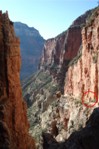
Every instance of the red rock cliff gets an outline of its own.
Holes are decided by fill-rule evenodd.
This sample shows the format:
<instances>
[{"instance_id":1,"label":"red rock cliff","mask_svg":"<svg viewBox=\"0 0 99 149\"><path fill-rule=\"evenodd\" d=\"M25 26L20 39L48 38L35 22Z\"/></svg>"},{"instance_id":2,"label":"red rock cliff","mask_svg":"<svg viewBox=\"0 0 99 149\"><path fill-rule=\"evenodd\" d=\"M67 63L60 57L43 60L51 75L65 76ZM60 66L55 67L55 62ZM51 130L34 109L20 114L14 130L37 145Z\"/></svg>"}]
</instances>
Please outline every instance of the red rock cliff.
<instances>
[{"instance_id":1,"label":"red rock cliff","mask_svg":"<svg viewBox=\"0 0 99 149\"><path fill-rule=\"evenodd\" d=\"M77 18L70 27L69 29L56 37L51 39L48 39L45 44L44 49L43 56L42 56L40 68L42 68L47 67L45 68L50 69L51 74L53 74L53 76L57 78L58 81L62 88L63 85L64 87L64 80L66 72L68 68L68 63L76 56L79 49L82 43L81 31L81 27L83 23L84 24L88 15L92 12L90 10L83 15ZM54 73L53 71L54 69ZM58 69L55 69L56 68Z\"/></svg>"},{"instance_id":2,"label":"red rock cliff","mask_svg":"<svg viewBox=\"0 0 99 149\"><path fill-rule=\"evenodd\" d=\"M89 19L85 27L83 28L82 33L82 53L79 59L77 56L72 62L70 68L69 66L68 72L66 75L64 91L65 94L72 94L76 96L82 96L82 93L87 91L90 90L96 93L99 98L99 8L97 8L93 13Z\"/></svg>"},{"instance_id":3,"label":"red rock cliff","mask_svg":"<svg viewBox=\"0 0 99 149\"><path fill-rule=\"evenodd\" d=\"M19 47L20 43L19 39L15 36L13 28L13 23L9 20L8 15L7 13L3 14L0 10L0 70L1 68L0 73L0 148L3 149L3 148L10 149L31 149L35 148L34 146L34 142L28 133L29 125L26 114L26 106L22 98L22 90L21 90L19 74L20 68L20 49Z\"/></svg>"}]
</instances>

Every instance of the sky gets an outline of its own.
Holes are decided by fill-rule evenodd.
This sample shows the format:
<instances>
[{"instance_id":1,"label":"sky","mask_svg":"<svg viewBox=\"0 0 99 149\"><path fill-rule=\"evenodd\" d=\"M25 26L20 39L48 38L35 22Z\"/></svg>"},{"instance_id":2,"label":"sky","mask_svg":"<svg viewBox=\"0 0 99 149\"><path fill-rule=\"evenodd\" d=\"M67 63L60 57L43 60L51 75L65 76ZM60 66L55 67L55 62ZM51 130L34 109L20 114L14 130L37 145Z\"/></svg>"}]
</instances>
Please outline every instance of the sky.
<instances>
[{"instance_id":1,"label":"sky","mask_svg":"<svg viewBox=\"0 0 99 149\"><path fill-rule=\"evenodd\" d=\"M1 0L0 5L0 11L1 9L4 13L7 10L9 14L10 19L14 22L17 21L27 24L28 26L36 28L45 39L52 38L56 36L67 29L77 17L81 15L88 10L98 6L97 0Z\"/></svg>"}]
</instances>

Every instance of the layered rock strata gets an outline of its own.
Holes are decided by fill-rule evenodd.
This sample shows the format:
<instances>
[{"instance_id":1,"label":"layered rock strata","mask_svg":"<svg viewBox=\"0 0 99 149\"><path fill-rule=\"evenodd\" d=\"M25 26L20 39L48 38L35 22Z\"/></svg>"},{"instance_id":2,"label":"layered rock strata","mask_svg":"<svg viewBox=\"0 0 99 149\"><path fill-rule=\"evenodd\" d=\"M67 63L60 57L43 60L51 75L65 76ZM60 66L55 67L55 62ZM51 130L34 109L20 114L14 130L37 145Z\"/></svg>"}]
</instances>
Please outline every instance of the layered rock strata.
<instances>
[{"instance_id":1,"label":"layered rock strata","mask_svg":"<svg viewBox=\"0 0 99 149\"><path fill-rule=\"evenodd\" d=\"M85 14L77 18L72 24L67 31L66 31L62 33L56 37L51 39L49 39L45 42L43 55L42 55L40 67L42 69L49 69L51 74L53 75L53 76L58 82L61 87L60 88L61 91L63 91L62 85L63 87L64 85L64 81L66 72L68 69L68 65L71 60L76 56L82 43L82 39L81 35L82 25L85 24L86 20L86 19L91 13L91 11L87 11Z\"/></svg>"},{"instance_id":2,"label":"layered rock strata","mask_svg":"<svg viewBox=\"0 0 99 149\"><path fill-rule=\"evenodd\" d=\"M82 33L82 53L80 57L76 57L70 64L70 66L66 75L64 91L65 94L70 94L78 96L82 96L83 93L87 91L91 91L95 93L96 98L98 99L99 95L99 9L97 8L93 13L93 14L89 19L85 27L83 28ZM88 94L88 98L90 95L90 98L94 98L94 94L92 93Z\"/></svg>"}]
</instances>

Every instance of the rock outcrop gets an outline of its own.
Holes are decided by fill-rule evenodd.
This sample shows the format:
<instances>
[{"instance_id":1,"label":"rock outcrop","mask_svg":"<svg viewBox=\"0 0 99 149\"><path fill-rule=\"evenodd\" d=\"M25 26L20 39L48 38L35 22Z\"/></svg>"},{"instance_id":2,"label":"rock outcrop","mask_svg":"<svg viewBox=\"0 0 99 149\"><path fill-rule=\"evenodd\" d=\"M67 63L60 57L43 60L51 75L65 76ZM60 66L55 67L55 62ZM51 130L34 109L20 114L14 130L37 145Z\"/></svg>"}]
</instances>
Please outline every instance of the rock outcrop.
<instances>
[{"instance_id":1,"label":"rock outcrop","mask_svg":"<svg viewBox=\"0 0 99 149\"><path fill-rule=\"evenodd\" d=\"M13 22L10 21L8 17L8 13L7 12L3 14L2 15L2 11L0 11L0 70L1 68L0 73L0 148L3 149L34 149L35 147L34 140L28 135L29 124L27 120L26 111L26 105L22 98L22 93L20 83L20 79L19 74L21 62L20 64L20 46L19 48L20 43L19 39L15 37L13 26Z\"/></svg>"},{"instance_id":2,"label":"rock outcrop","mask_svg":"<svg viewBox=\"0 0 99 149\"><path fill-rule=\"evenodd\" d=\"M95 108L93 112L86 124L85 128L84 128L79 131L74 132L70 137L69 139L64 142L62 142L58 143L50 134L44 134L43 132L43 137L44 141L43 145L43 149L58 149L56 148L61 149L98 149L99 147L99 138L98 140L99 136L99 108Z\"/></svg>"},{"instance_id":3,"label":"rock outcrop","mask_svg":"<svg viewBox=\"0 0 99 149\"><path fill-rule=\"evenodd\" d=\"M83 92L90 91L95 92L97 100L99 97L99 8L98 8L94 10L93 14L89 18L87 22L85 27L83 28L82 33L82 44L81 55L76 57L77 58L73 59L68 70L68 72L66 75L65 85L64 90L64 94L70 94L82 97ZM93 94L89 97L94 98L93 96ZM87 95L89 96L89 94Z\"/></svg>"}]
</instances>

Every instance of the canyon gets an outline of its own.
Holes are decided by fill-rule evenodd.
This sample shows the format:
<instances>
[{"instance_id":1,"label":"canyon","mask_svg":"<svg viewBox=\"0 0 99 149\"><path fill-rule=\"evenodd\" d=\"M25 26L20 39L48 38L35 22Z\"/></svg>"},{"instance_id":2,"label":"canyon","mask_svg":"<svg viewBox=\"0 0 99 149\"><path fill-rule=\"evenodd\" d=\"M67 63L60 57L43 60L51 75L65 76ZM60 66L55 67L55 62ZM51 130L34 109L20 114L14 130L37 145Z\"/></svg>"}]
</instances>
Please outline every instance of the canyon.
<instances>
[{"instance_id":1,"label":"canyon","mask_svg":"<svg viewBox=\"0 0 99 149\"><path fill-rule=\"evenodd\" d=\"M20 50L20 40L16 36L14 31L13 22L9 20L8 12L4 13L0 12L0 67L2 71L0 71L0 148L3 149L60 149L99 149L99 105L98 101L93 107L94 101L95 103L99 96L99 27L99 7L88 11L84 14L76 19L68 29L56 37L51 39L48 39L45 43L43 52L39 66L39 70L29 78L25 79L22 83L22 87L21 89L20 78L21 59ZM86 91L93 94L87 94L86 97L89 101L87 103L83 103L82 100L83 95ZM87 106L91 103L91 107Z\"/></svg>"},{"instance_id":2,"label":"canyon","mask_svg":"<svg viewBox=\"0 0 99 149\"><path fill-rule=\"evenodd\" d=\"M99 8L96 8L88 11L83 15L77 18L72 24L67 31L62 33L55 38L49 39L45 42L44 49L39 68L40 68L38 72L23 84L23 95L28 105L28 116L30 124L30 134L36 139L37 143L37 147L40 149L54 149L58 148L65 149L63 148L71 149L75 149L79 148L84 149L99 149L98 139L98 133L94 134L98 131L98 121L96 117L98 116L98 102L94 105L98 98L99 94L99 80L98 82L99 74L99 50L98 52L99 44ZM88 101L84 101L85 103L82 102L83 94L87 92L87 94L83 100L89 98ZM90 143L87 142L88 138L90 141ZM92 141L91 138L95 138ZM90 135L89 130L91 133ZM96 143L95 145L94 140Z\"/></svg>"}]
</instances>

